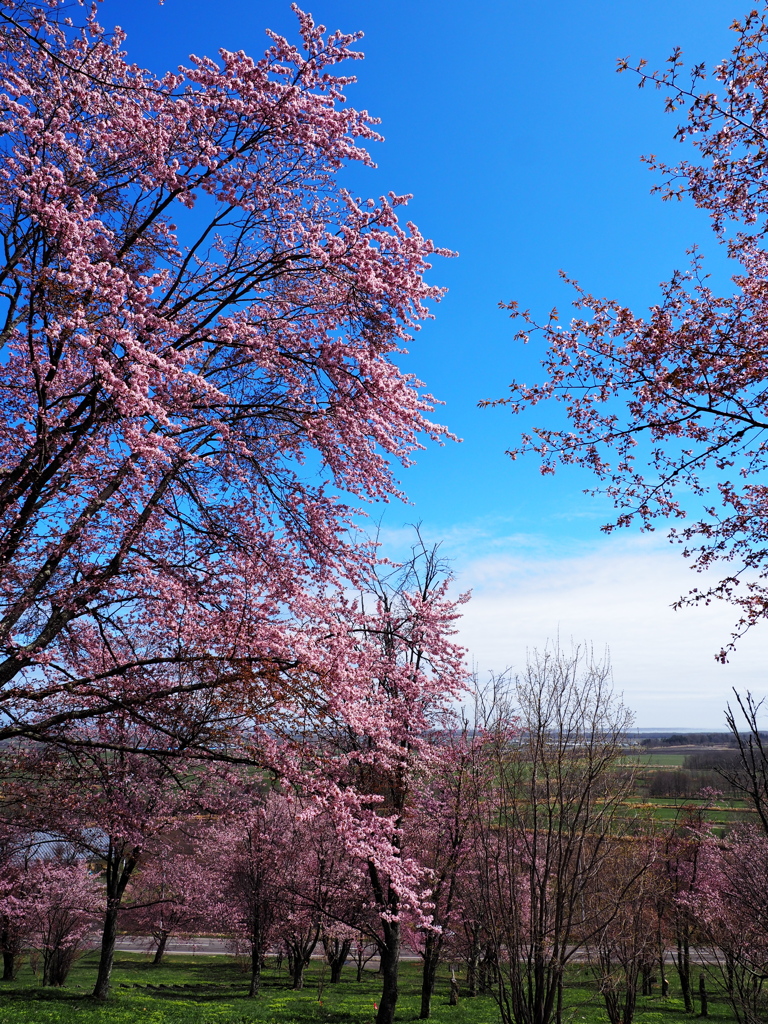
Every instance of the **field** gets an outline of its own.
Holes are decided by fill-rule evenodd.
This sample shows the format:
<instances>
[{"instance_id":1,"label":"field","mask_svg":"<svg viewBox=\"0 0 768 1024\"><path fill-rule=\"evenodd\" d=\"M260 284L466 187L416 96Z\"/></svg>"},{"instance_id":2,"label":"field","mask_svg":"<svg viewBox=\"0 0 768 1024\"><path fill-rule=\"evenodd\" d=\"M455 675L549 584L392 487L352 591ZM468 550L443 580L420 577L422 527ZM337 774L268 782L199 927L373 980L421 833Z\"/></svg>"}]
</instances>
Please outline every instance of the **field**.
<instances>
[{"instance_id":1,"label":"field","mask_svg":"<svg viewBox=\"0 0 768 1024\"><path fill-rule=\"evenodd\" d=\"M40 989L28 965L13 984L4 983L0 992L0 1024L210 1024L371 1024L380 988L378 976L369 971L358 986L353 967L336 987L327 985L327 971L318 960L308 969L306 987L299 993L291 991L285 969L280 972L268 963L263 993L255 999L246 998L247 978L239 963L233 957L167 957L167 964L157 969L141 954L119 954L114 973L114 995L106 1006L92 1003L87 995L95 979L95 959L92 953L75 965L65 990ZM496 1024L500 1017L490 997L462 998L456 1008L448 1005L448 973L444 968L433 1001L433 1020L439 1024ZM607 1018L592 977L585 967L575 967L568 982L565 1020L574 1024L605 1024ZM685 1013L669 969L673 995L665 1000L659 996L640 999L635 1024L683 1024L692 1017ZM419 965L404 962L397 1019L404 1022L418 1019ZM710 996L710 1020L715 1024L731 1024L733 1018L727 1005Z\"/></svg>"},{"instance_id":2,"label":"field","mask_svg":"<svg viewBox=\"0 0 768 1024\"><path fill-rule=\"evenodd\" d=\"M625 760L632 765L639 765L643 767L682 767L685 759L685 755L678 753L643 753L634 755L627 755Z\"/></svg>"},{"instance_id":3,"label":"field","mask_svg":"<svg viewBox=\"0 0 768 1024\"><path fill-rule=\"evenodd\" d=\"M701 789L705 786L720 789L725 785L716 773L691 770L685 767L686 757L691 754L699 755L716 752L720 749L689 746L665 751L654 750L625 754L624 763L637 770L637 782L633 796L627 805L629 811L652 819L663 826L673 824L686 814L700 809L719 834L724 834L732 825L749 821L755 813L750 805L733 794L723 795L713 803L700 798Z\"/></svg>"}]
</instances>

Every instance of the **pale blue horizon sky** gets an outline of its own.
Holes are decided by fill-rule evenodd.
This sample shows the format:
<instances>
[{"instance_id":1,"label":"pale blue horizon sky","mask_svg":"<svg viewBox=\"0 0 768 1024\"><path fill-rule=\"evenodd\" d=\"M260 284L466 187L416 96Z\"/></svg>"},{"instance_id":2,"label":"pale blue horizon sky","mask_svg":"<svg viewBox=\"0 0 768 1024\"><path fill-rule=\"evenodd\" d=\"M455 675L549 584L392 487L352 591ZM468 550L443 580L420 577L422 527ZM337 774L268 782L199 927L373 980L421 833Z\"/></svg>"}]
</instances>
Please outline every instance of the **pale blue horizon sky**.
<instances>
[{"instance_id":1,"label":"pale blue horizon sky","mask_svg":"<svg viewBox=\"0 0 768 1024\"><path fill-rule=\"evenodd\" d=\"M615 0L459 3L454 0L304 0L303 6L330 29L363 30L366 60L353 66L359 82L348 90L349 101L381 118L386 142L373 148L376 171L354 170L349 179L358 193L414 192L408 215L437 243L460 252L457 260L437 260L430 279L450 289L403 362L444 402L437 417L463 438L463 444L429 448L401 478L413 506L384 508L381 536L396 554L405 538L404 525L418 520L455 563L461 587L474 589L461 634L481 672L523 663L526 649L554 635L610 647L616 682L643 727L722 728L722 711L732 685L761 694L767 690L761 655L763 630L754 632L727 667L715 665L713 654L728 638L732 612L722 608L673 612L669 605L696 580L661 535L604 537L598 527L611 517L607 502L583 495L593 480L577 471L541 478L534 460L512 462L504 455L522 429L504 410L478 410L478 400L503 396L513 375L530 380L538 375L535 350L514 344L512 324L497 303L514 298L544 316L554 304L566 312L569 291L557 278L561 267L592 292L618 298L640 312L655 301L659 283L687 262L686 251L694 242L712 250L706 218L688 204L666 204L648 194L654 180L639 157L652 151L675 160L674 118L664 114L661 93L638 90L632 75L615 75L616 58L631 55L658 67L677 43L691 61L717 61L732 45L728 25L749 6L732 0L644 0ZM129 58L158 72L185 62L189 52L214 56L219 47L261 54L267 27L295 38L295 18L285 0L165 0L104 0L100 20L126 29ZM719 279L727 272L719 252L711 260Z\"/></svg>"}]
</instances>

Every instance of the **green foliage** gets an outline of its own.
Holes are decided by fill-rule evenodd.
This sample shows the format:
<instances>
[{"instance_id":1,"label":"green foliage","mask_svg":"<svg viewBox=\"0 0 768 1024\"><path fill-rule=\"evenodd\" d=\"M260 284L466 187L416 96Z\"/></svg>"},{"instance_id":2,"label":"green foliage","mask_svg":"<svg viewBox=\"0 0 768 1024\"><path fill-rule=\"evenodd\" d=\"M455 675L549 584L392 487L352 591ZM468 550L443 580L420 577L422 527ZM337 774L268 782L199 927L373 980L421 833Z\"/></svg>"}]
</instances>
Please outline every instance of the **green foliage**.
<instances>
[{"instance_id":1,"label":"green foliage","mask_svg":"<svg viewBox=\"0 0 768 1024\"><path fill-rule=\"evenodd\" d=\"M92 953L74 967L67 985L62 991L41 988L27 965L14 983L3 983L0 989L0 1024L211 1024L371 1024L381 985L379 977L368 971L358 986L352 969L347 966L340 985L329 986L326 975L319 1000L322 965L315 960L307 971L305 989L293 993L285 968L279 973L271 961L265 969L263 993L253 1000L247 997L247 975L235 958L220 956L169 956L165 965L153 967L143 955L120 953L114 969L114 995L105 1006L89 999L97 961ZM448 970L443 968L438 978L431 1019L437 1024L497 1024L499 1017L491 997L461 998L458 1007L448 1006ZM564 1024L606 1024L607 1018L590 971L584 966L573 967L566 990ZM640 1000L634 1024L683 1024L694 1019L684 1011L682 1000L675 997L674 976L668 971L674 994L665 1000L658 996ZM397 1020L408 1022L418 1019L420 964L403 963ZM714 995L710 996L710 1024L734 1024L729 1008Z\"/></svg>"}]
</instances>

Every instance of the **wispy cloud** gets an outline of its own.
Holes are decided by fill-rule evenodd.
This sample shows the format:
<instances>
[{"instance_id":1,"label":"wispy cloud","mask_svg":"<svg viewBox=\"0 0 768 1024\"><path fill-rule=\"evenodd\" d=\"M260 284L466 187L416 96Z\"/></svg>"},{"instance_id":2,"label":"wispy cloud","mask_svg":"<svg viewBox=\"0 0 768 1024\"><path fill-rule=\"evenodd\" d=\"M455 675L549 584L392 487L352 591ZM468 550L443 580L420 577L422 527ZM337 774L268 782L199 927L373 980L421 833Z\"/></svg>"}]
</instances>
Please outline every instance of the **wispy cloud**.
<instances>
[{"instance_id":1,"label":"wispy cloud","mask_svg":"<svg viewBox=\"0 0 768 1024\"><path fill-rule=\"evenodd\" d=\"M485 537L468 527L462 543L459 530L447 546L457 555L458 587L473 590L473 598L466 608L459 635L481 673L524 664L527 648L543 645L550 637L592 643L598 651L609 647L617 689L636 713L638 727L723 728L723 710L733 687L762 694L768 691L763 629L758 628L743 639L728 665L717 664L713 656L728 639L736 616L733 608L722 604L674 611L671 606L678 597L703 580L688 569L678 550L669 546L661 536L612 537L568 551L558 550L549 540L533 536Z\"/></svg>"}]
</instances>

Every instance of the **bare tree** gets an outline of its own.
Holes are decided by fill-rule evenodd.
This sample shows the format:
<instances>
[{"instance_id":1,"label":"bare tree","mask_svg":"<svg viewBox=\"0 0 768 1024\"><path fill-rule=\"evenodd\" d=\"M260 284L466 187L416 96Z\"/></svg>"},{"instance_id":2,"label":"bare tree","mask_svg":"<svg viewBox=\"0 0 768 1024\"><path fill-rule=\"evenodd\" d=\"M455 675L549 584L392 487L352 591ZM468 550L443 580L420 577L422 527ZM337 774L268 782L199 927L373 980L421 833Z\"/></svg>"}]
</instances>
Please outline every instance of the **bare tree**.
<instances>
[{"instance_id":1,"label":"bare tree","mask_svg":"<svg viewBox=\"0 0 768 1024\"><path fill-rule=\"evenodd\" d=\"M723 765L715 768L719 775L734 789L739 792L755 807L763 829L768 835L768 735L759 729L758 718L765 700L756 700L748 690L744 698L734 689L737 708L727 705L726 723L736 742L739 758L736 766Z\"/></svg>"},{"instance_id":2,"label":"bare tree","mask_svg":"<svg viewBox=\"0 0 768 1024\"><path fill-rule=\"evenodd\" d=\"M588 961L598 983L610 1024L633 1024L639 986L645 979L644 972L652 968L658 957L658 950L654 900L659 877L647 869L654 860L655 844L649 835L648 841L631 837L614 845L613 854L603 866L590 895L592 918L602 922L587 948ZM617 893L623 893L623 899L617 900ZM627 878L634 880L627 886Z\"/></svg>"},{"instance_id":3,"label":"bare tree","mask_svg":"<svg viewBox=\"0 0 768 1024\"><path fill-rule=\"evenodd\" d=\"M614 904L589 899L598 878L629 826L623 801L633 788L633 773L622 765L622 740L632 716L613 692L609 662L597 660L590 649L576 648L567 653L554 644L532 654L519 678L497 677L480 702L481 721L486 731L486 759L476 777L477 844L481 851L480 885L496 975L494 990L504 1024L546 1024L561 1020L564 971L576 951L591 940L615 913L624 893L632 887L637 872L628 872L621 881Z\"/></svg>"}]
</instances>

